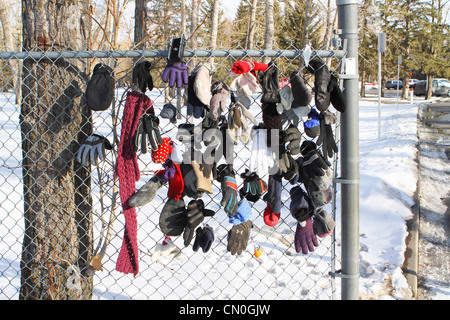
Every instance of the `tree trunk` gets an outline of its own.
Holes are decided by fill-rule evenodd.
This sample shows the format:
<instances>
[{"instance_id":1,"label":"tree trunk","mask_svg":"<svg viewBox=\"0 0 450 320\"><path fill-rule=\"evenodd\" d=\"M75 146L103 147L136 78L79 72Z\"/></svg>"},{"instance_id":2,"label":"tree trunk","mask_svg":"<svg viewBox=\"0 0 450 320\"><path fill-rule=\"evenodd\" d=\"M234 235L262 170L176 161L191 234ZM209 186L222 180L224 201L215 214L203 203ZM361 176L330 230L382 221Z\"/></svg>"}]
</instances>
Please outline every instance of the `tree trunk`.
<instances>
[{"instance_id":1,"label":"tree trunk","mask_svg":"<svg viewBox=\"0 0 450 320\"><path fill-rule=\"evenodd\" d=\"M273 0L266 0L266 9L265 7L266 13L265 30L264 45L264 49L266 50L270 50L273 48L274 36L274 4ZM269 57L264 57L263 61L267 64L270 59Z\"/></svg>"},{"instance_id":2,"label":"tree trunk","mask_svg":"<svg viewBox=\"0 0 450 320\"><path fill-rule=\"evenodd\" d=\"M250 8L250 11L249 20L247 33L245 47L248 51L254 47L254 38L256 23L256 13L258 0L252 0Z\"/></svg>"},{"instance_id":3,"label":"tree trunk","mask_svg":"<svg viewBox=\"0 0 450 320\"><path fill-rule=\"evenodd\" d=\"M88 277L72 277L80 280L80 287L72 286L70 269L77 268L85 272L92 255L92 202L90 190L90 171L74 160L79 146L92 131L91 113L86 106L83 96L87 79L88 64L77 59L67 60L60 58L55 60L41 59L37 61L29 58L23 61L22 84L22 99L20 121L22 139L25 231L22 250L20 299L89 299L92 295L92 279ZM88 46L90 23L88 12L89 0L55 2L22 0L23 51L85 50Z\"/></svg>"},{"instance_id":4,"label":"tree trunk","mask_svg":"<svg viewBox=\"0 0 450 320\"><path fill-rule=\"evenodd\" d=\"M425 100L430 100L432 97L432 87L434 76L432 74L428 74L427 77L427 88Z\"/></svg>"},{"instance_id":5,"label":"tree trunk","mask_svg":"<svg viewBox=\"0 0 450 320\"><path fill-rule=\"evenodd\" d=\"M145 42L143 41L147 34L146 29L146 24L145 20L147 15L146 4L146 0L135 0L135 14L134 37L134 41L135 49L143 50L145 47Z\"/></svg>"},{"instance_id":6,"label":"tree trunk","mask_svg":"<svg viewBox=\"0 0 450 320\"><path fill-rule=\"evenodd\" d=\"M212 50L216 49L217 43L218 30L219 16L220 1L218 0L214 0L213 5L213 12L211 20L211 42L210 47Z\"/></svg>"}]
</instances>

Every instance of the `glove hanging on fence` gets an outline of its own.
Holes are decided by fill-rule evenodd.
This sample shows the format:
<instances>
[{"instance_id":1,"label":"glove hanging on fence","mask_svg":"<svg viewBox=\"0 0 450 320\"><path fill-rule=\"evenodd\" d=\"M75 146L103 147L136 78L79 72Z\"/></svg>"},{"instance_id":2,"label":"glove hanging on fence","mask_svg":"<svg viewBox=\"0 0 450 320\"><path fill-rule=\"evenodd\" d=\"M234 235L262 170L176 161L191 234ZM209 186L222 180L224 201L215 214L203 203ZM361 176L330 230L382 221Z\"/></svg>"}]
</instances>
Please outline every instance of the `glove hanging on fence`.
<instances>
[{"instance_id":1,"label":"glove hanging on fence","mask_svg":"<svg viewBox=\"0 0 450 320\"><path fill-rule=\"evenodd\" d=\"M336 76L332 74L330 80L328 87L328 91L330 92L330 101L334 108L338 111L343 113L346 109L346 106L345 97L338 83Z\"/></svg>"},{"instance_id":2,"label":"glove hanging on fence","mask_svg":"<svg viewBox=\"0 0 450 320\"><path fill-rule=\"evenodd\" d=\"M114 85L113 70L108 66L102 63L97 63L94 68L93 73L87 85L86 90L86 100L87 106L91 109L95 111L102 111L108 109L112 102L114 94Z\"/></svg>"},{"instance_id":3,"label":"glove hanging on fence","mask_svg":"<svg viewBox=\"0 0 450 320\"><path fill-rule=\"evenodd\" d=\"M152 201L154 198L157 192L165 183L163 179L157 175L155 175L147 182L136 192L129 198L128 204L132 207L140 207Z\"/></svg>"},{"instance_id":4,"label":"glove hanging on fence","mask_svg":"<svg viewBox=\"0 0 450 320\"><path fill-rule=\"evenodd\" d=\"M288 152L283 152L278 162L278 174L287 180L290 180L294 178L298 172L299 168L297 163L293 158Z\"/></svg>"},{"instance_id":5,"label":"glove hanging on fence","mask_svg":"<svg viewBox=\"0 0 450 320\"><path fill-rule=\"evenodd\" d=\"M186 226L183 233L184 245L187 246L191 243L195 233L195 229L202 223L205 217L210 216L214 216L215 214L214 210L206 209L203 200L198 199L196 200L192 200L189 202L185 212L186 216Z\"/></svg>"},{"instance_id":6,"label":"glove hanging on fence","mask_svg":"<svg viewBox=\"0 0 450 320\"><path fill-rule=\"evenodd\" d=\"M292 155L296 155L300 153L300 148L301 134L298 128L292 124L290 124L288 128L285 132L285 137L284 139L286 143L288 143L286 147L290 154Z\"/></svg>"},{"instance_id":7,"label":"glove hanging on fence","mask_svg":"<svg viewBox=\"0 0 450 320\"><path fill-rule=\"evenodd\" d=\"M316 144L311 141L304 141L301 146L301 153L303 156L303 160L300 172L303 176L302 179L310 180L317 177L324 176L326 171L331 165L319 152L316 148Z\"/></svg>"},{"instance_id":8,"label":"glove hanging on fence","mask_svg":"<svg viewBox=\"0 0 450 320\"><path fill-rule=\"evenodd\" d=\"M296 232L295 231L294 241L295 249L298 254L301 250L303 254L307 254L309 252L314 252L314 247L318 247L318 241L313 229L313 224L311 219L307 219L305 225L303 226L299 223L297 223Z\"/></svg>"},{"instance_id":9,"label":"glove hanging on fence","mask_svg":"<svg viewBox=\"0 0 450 320\"><path fill-rule=\"evenodd\" d=\"M169 84L169 87L173 88L176 84L176 88L180 88L188 84L188 67L185 63L181 62L168 62L163 72L162 77L162 81Z\"/></svg>"},{"instance_id":10,"label":"glove hanging on fence","mask_svg":"<svg viewBox=\"0 0 450 320\"><path fill-rule=\"evenodd\" d=\"M331 189L332 173L329 169L325 171L325 175L314 178L309 181L304 183L307 192L312 202L314 207L320 207L330 202L332 198L332 191Z\"/></svg>"},{"instance_id":11,"label":"glove hanging on fence","mask_svg":"<svg viewBox=\"0 0 450 320\"><path fill-rule=\"evenodd\" d=\"M177 109L176 108L173 104L169 103L166 104L165 103L160 113L160 117L162 118L169 119L171 123L175 124L177 121L176 117L177 113Z\"/></svg>"},{"instance_id":12,"label":"glove hanging on fence","mask_svg":"<svg viewBox=\"0 0 450 320\"><path fill-rule=\"evenodd\" d=\"M184 183L183 196L188 196L188 197L196 199L202 197L203 193L203 192L197 190L197 178L192 166L191 162L187 163L184 162L180 164L180 171L181 171Z\"/></svg>"},{"instance_id":13,"label":"glove hanging on fence","mask_svg":"<svg viewBox=\"0 0 450 320\"><path fill-rule=\"evenodd\" d=\"M245 172L240 174L241 178L244 180L243 186L239 191L241 197L245 198L249 201L254 202L258 201L263 193L267 190L267 184L261 179L259 177L255 172L251 172L247 169L245 169Z\"/></svg>"},{"instance_id":14,"label":"glove hanging on fence","mask_svg":"<svg viewBox=\"0 0 450 320\"><path fill-rule=\"evenodd\" d=\"M210 102L210 111L207 116L213 120L217 120L220 115L225 112L226 108L227 99L230 93L228 86L224 82L218 81L212 84L211 89L212 96Z\"/></svg>"},{"instance_id":15,"label":"glove hanging on fence","mask_svg":"<svg viewBox=\"0 0 450 320\"><path fill-rule=\"evenodd\" d=\"M338 153L338 148L334 139L333 131L331 125L336 123L336 116L332 113L327 110L320 113L319 117L320 121L320 133L316 143L318 146L322 145L322 152L326 160L333 157L334 153Z\"/></svg>"},{"instance_id":16,"label":"glove hanging on fence","mask_svg":"<svg viewBox=\"0 0 450 320\"><path fill-rule=\"evenodd\" d=\"M267 202L267 205L263 215L264 221L266 225L270 226L274 226L278 223L280 216L281 208L282 178L280 175L277 174L273 175L269 175L267 192L262 199Z\"/></svg>"},{"instance_id":17,"label":"glove hanging on fence","mask_svg":"<svg viewBox=\"0 0 450 320\"><path fill-rule=\"evenodd\" d=\"M230 216L229 219L229 223L236 225L244 222L250 220L251 216L251 206L248 201L244 198L239 202L236 215Z\"/></svg>"},{"instance_id":18,"label":"glove hanging on fence","mask_svg":"<svg viewBox=\"0 0 450 320\"><path fill-rule=\"evenodd\" d=\"M314 212L307 194L300 186L296 186L290 189L290 195L291 200L290 205L290 212L293 218L297 220L300 224L304 225L304 222L310 218Z\"/></svg>"},{"instance_id":19,"label":"glove hanging on fence","mask_svg":"<svg viewBox=\"0 0 450 320\"><path fill-rule=\"evenodd\" d=\"M147 154L147 146L149 143L152 150L157 150L159 145L162 144L162 139L159 130L159 121L158 117L152 114L145 113L141 117L139 121L138 127L134 139L134 149L136 153L140 149L143 154Z\"/></svg>"},{"instance_id":20,"label":"glove hanging on fence","mask_svg":"<svg viewBox=\"0 0 450 320\"><path fill-rule=\"evenodd\" d=\"M314 59L309 62L309 65L305 68L309 71L315 76L314 84L315 98L315 104L316 108L320 111L325 111L329 107L330 101L330 93L328 90L328 86L330 82L331 74L327 66L324 62L317 59Z\"/></svg>"},{"instance_id":21,"label":"glove hanging on fence","mask_svg":"<svg viewBox=\"0 0 450 320\"><path fill-rule=\"evenodd\" d=\"M236 96L236 100L241 104L248 110L252 102L250 98L253 94L257 94L260 89L256 76L251 73L245 73L240 75L239 75L234 79L230 85L230 90L235 90L237 95ZM237 75L231 72L230 74L232 77Z\"/></svg>"},{"instance_id":22,"label":"glove hanging on fence","mask_svg":"<svg viewBox=\"0 0 450 320\"><path fill-rule=\"evenodd\" d=\"M280 100L280 101L277 105L277 112L282 115L285 110L290 110L292 106L293 98L292 89L289 85L285 85L284 87L279 90Z\"/></svg>"},{"instance_id":23,"label":"glove hanging on fence","mask_svg":"<svg viewBox=\"0 0 450 320\"><path fill-rule=\"evenodd\" d=\"M139 63L133 68L132 77L133 83L138 86L138 87L142 93L145 93L148 88L149 92L153 90L153 81L152 77L150 73L150 70L152 66L151 62L147 61L144 61Z\"/></svg>"},{"instance_id":24,"label":"glove hanging on fence","mask_svg":"<svg viewBox=\"0 0 450 320\"><path fill-rule=\"evenodd\" d=\"M334 220L331 215L330 215L322 208L320 208L315 211L314 216L314 220L313 225L314 233L321 238L323 238L331 234L334 229L336 224Z\"/></svg>"},{"instance_id":25,"label":"glove hanging on fence","mask_svg":"<svg viewBox=\"0 0 450 320\"><path fill-rule=\"evenodd\" d=\"M279 103L280 101L278 78L278 69L274 61L271 61L268 65L267 69L258 73L258 80L261 85L263 93L261 99L261 103Z\"/></svg>"},{"instance_id":26,"label":"glove hanging on fence","mask_svg":"<svg viewBox=\"0 0 450 320\"><path fill-rule=\"evenodd\" d=\"M290 83L291 83L293 99L291 106L293 109L297 109L301 107L307 107L311 103L312 97L312 92L309 90L304 81L303 76L299 71L296 70L291 73Z\"/></svg>"},{"instance_id":27,"label":"glove hanging on fence","mask_svg":"<svg viewBox=\"0 0 450 320\"><path fill-rule=\"evenodd\" d=\"M207 224L206 223L205 227L200 227L196 229L196 234L193 246L193 251L197 252L199 248L202 248L203 253L205 253L209 251L214 240L214 233L212 228Z\"/></svg>"},{"instance_id":28,"label":"glove hanging on fence","mask_svg":"<svg viewBox=\"0 0 450 320\"><path fill-rule=\"evenodd\" d=\"M227 164L222 164L217 167L217 175L216 180L220 182L221 186L222 198L220 203L224 210L228 216L232 216L236 215L238 207L237 185L235 177L235 173L231 165Z\"/></svg>"},{"instance_id":29,"label":"glove hanging on fence","mask_svg":"<svg viewBox=\"0 0 450 320\"><path fill-rule=\"evenodd\" d=\"M185 258L183 254L179 248L175 245L169 236L166 236L161 244L159 243L157 244L154 252L152 255L152 261L156 261L160 257L162 257L168 259L172 259L174 258L178 260L182 260Z\"/></svg>"},{"instance_id":30,"label":"glove hanging on fence","mask_svg":"<svg viewBox=\"0 0 450 320\"><path fill-rule=\"evenodd\" d=\"M258 71L264 71L268 68L268 64L256 62L254 61L244 60L234 62L231 71L234 73L239 75L242 74L250 72L254 75L256 76L255 72Z\"/></svg>"},{"instance_id":31,"label":"glove hanging on fence","mask_svg":"<svg viewBox=\"0 0 450 320\"><path fill-rule=\"evenodd\" d=\"M227 240L228 241L227 246L227 250L233 255L240 255L247 247L248 242L250 235L250 231L252 227L252 220L247 220L247 221L233 226L228 233Z\"/></svg>"},{"instance_id":32,"label":"glove hanging on fence","mask_svg":"<svg viewBox=\"0 0 450 320\"><path fill-rule=\"evenodd\" d=\"M258 176L262 177L269 173L270 168L271 168L275 165L274 158L272 152L268 149L267 144L267 131L263 125L253 126L251 133L252 141L253 141L252 146L249 165L250 172L255 172Z\"/></svg>"},{"instance_id":33,"label":"glove hanging on fence","mask_svg":"<svg viewBox=\"0 0 450 320\"><path fill-rule=\"evenodd\" d=\"M108 139L101 135L97 134L93 134L87 138L80 146L77 152L76 157L77 161L84 166L88 166L90 164L98 165L99 161L101 161L105 158L106 154L106 150L113 150L112 146Z\"/></svg>"},{"instance_id":34,"label":"glove hanging on fence","mask_svg":"<svg viewBox=\"0 0 450 320\"><path fill-rule=\"evenodd\" d=\"M162 231L165 235L172 236L178 236L182 234L186 226L187 220L185 210L185 203L183 198L177 199L169 198L162 209L159 220L159 225Z\"/></svg>"},{"instance_id":35,"label":"glove hanging on fence","mask_svg":"<svg viewBox=\"0 0 450 320\"><path fill-rule=\"evenodd\" d=\"M151 154L152 160L155 163L163 163L167 161L169 157L173 150L170 138L166 137L162 139L162 143L158 146L157 150L152 150Z\"/></svg>"}]
</instances>

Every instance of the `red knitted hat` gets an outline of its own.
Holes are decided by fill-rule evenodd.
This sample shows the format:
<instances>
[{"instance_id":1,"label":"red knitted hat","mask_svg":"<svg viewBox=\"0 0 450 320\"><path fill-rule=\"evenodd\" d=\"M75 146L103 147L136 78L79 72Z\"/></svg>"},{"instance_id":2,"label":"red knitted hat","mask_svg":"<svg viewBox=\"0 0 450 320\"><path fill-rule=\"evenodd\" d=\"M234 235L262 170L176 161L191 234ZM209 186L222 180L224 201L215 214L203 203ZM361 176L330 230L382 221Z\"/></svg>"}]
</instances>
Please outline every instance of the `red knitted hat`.
<instances>
[{"instance_id":1,"label":"red knitted hat","mask_svg":"<svg viewBox=\"0 0 450 320\"><path fill-rule=\"evenodd\" d=\"M168 158L173 149L171 145L171 141L170 138L163 138L162 140L163 142L159 146L157 150L155 151L152 150L152 161L155 163L164 163Z\"/></svg>"}]
</instances>

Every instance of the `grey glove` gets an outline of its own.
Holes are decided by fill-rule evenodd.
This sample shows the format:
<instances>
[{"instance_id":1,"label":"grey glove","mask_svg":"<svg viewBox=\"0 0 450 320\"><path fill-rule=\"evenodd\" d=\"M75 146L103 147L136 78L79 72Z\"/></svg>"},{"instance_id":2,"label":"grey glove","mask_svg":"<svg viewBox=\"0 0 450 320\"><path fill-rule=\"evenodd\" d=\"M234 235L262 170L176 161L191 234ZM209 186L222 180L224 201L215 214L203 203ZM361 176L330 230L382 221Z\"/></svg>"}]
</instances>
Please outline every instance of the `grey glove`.
<instances>
[{"instance_id":1,"label":"grey glove","mask_svg":"<svg viewBox=\"0 0 450 320\"><path fill-rule=\"evenodd\" d=\"M251 219L244 222L233 226L228 233L227 239L228 243L227 246L227 250L233 255L237 254L239 255L246 249L250 235L250 231L253 225Z\"/></svg>"},{"instance_id":2,"label":"grey glove","mask_svg":"<svg viewBox=\"0 0 450 320\"><path fill-rule=\"evenodd\" d=\"M313 227L315 235L316 234L321 238L325 237L331 233L335 227L336 224L333 218L326 211L321 208L320 208L315 212L314 217Z\"/></svg>"},{"instance_id":3,"label":"grey glove","mask_svg":"<svg viewBox=\"0 0 450 320\"><path fill-rule=\"evenodd\" d=\"M161 178L155 175L137 191L129 198L128 203L131 207L139 207L144 205L152 201L155 197L156 193L165 183Z\"/></svg>"},{"instance_id":4,"label":"grey glove","mask_svg":"<svg viewBox=\"0 0 450 320\"><path fill-rule=\"evenodd\" d=\"M99 161L103 160L106 154L106 150L112 150L112 146L108 140L104 136L97 134L93 134L87 138L81 145L76 155L76 160L84 166L91 164L98 165Z\"/></svg>"},{"instance_id":5,"label":"grey glove","mask_svg":"<svg viewBox=\"0 0 450 320\"><path fill-rule=\"evenodd\" d=\"M134 150L136 151L140 149L143 154L147 153L147 143L151 143L150 144L152 150L157 150L159 145L163 143L159 130L159 119L154 115L148 114L144 114L140 119L136 133L134 139Z\"/></svg>"}]
</instances>

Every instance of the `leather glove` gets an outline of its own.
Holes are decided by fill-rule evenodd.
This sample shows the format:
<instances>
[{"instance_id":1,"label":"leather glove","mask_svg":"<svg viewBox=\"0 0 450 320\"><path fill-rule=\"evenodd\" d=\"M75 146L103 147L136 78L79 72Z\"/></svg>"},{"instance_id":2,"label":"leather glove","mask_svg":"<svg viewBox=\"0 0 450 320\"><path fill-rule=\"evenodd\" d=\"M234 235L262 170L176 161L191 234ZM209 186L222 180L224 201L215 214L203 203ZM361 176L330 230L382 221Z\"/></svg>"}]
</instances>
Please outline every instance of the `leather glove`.
<instances>
[{"instance_id":1,"label":"leather glove","mask_svg":"<svg viewBox=\"0 0 450 320\"><path fill-rule=\"evenodd\" d=\"M149 143L152 150L157 150L159 145L163 143L159 130L159 120L157 116L149 114L143 114L140 119L139 122L134 139L134 148L135 152L140 149L143 154L147 153L147 144Z\"/></svg>"},{"instance_id":2,"label":"leather glove","mask_svg":"<svg viewBox=\"0 0 450 320\"><path fill-rule=\"evenodd\" d=\"M228 233L227 240L228 241L227 246L227 250L233 255L239 255L246 249L250 235L250 231L253 225L251 220L247 220L247 221L240 224L234 225Z\"/></svg>"},{"instance_id":3,"label":"leather glove","mask_svg":"<svg viewBox=\"0 0 450 320\"><path fill-rule=\"evenodd\" d=\"M112 150L112 146L107 138L101 135L97 134L93 134L87 138L81 145L78 151L77 150L76 158L78 162L85 166L92 164L98 165L99 161L103 160L106 154L106 150Z\"/></svg>"},{"instance_id":4,"label":"leather glove","mask_svg":"<svg viewBox=\"0 0 450 320\"><path fill-rule=\"evenodd\" d=\"M199 248L202 248L202 251L205 253L209 251L214 240L214 233L212 228L207 224L206 223L205 227L200 227L196 229L196 235L195 240L193 246L193 251L197 252Z\"/></svg>"},{"instance_id":5,"label":"leather glove","mask_svg":"<svg viewBox=\"0 0 450 320\"><path fill-rule=\"evenodd\" d=\"M330 101L330 93L328 90L328 86L331 78L331 74L329 70L327 65L323 62L319 60L314 59L309 62L307 68L315 77L314 83L315 99L315 104L316 108L320 111L325 111L329 107Z\"/></svg>"},{"instance_id":6,"label":"leather glove","mask_svg":"<svg viewBox=\"0 0 450 320\"><path fill-rule=\"evenodd\" d=\"M147 87L150 92L153 88L153 81L152 77L150 73L150 70L152 66L151 62L147 61L143 61L143 62L138 63L133 69L132 75L133 83L138 86L141 92L145 93L147 89Z\"/></svg>"},{"instance_id":7,"label":"leather glove","mask_svg":"<svg viewBox=\"0 0 450 320\"><path fill-rule=\"evenodd\" d=\"M206 216L212 216L216 213L214 211L205 208L203 200L199 199L195 200L192 200L189 202L185 212L186 216L186 226L183 233L184 245L188 246L193 239L195 230L203 221Z\"/></svg>"},{"instance_id":8,"label":"leather glove","mask_svg":"<svg viewBox=\"0 0 450 320\"><path fill-rule=\"evenodd\" d=\"M301 107L307 107L310 103L312 99L312 92L308 88L305 83L302 74L296 70L291 73L290 81L292 89L293 101L291 106L294 109Z\"/></svg>"},{"instance_id":9,"label":"leather glove","mask_svg":"<svg viewBox=\"0 0 450 320\"><path fill-rule=\"evenodd\" d=\"M299 223L297 223L296 232L295 231L294 241L295 249L298 254L301 250L303 254L307 254L309 252L314 252L314 247L318 247L318 241L313 229L313 224L311 219L307 219L305 225L303 226Z\"/></svg>"},{"instance_id":10,"label":"leather glove","mask_svg":"<svg viewBox=\"0 0 450 320\"><path fill-rule=\"evenodd\" d=\"M240 174L241 178L244 180L243 186L239 191L241 197L245 198L250 201L255 202L259 200L261 196L267 189L267 184L261 179L259 177L255 172L252 172L247 169L246 168L245 172Z\"/></svg>"},{"instance_id":11,"label":"leather glove","mask_svg":"<svg viewBox=\"0 0 450 320\"><path fill-rule=\"evenodd\" d=\"M169 87L173 88L176 84L176 88L180 88L184 85L188 85L188 68L186 64L182 62L178 62L174 63L168 62L163 72L162 77L162 82L169 83Z\"/></svg>"},{"instance_id":12,"label":"leather glove","mask_svg":"<svg viewBox=\"0 0 450 320\"><path fill-rule=\"evenodd\" d=\"M268 67L265 71L260 71L258 74L258 80L261 85L263 93L261 99L261 103L277 103L281 102L280 96L278 90L279 90L278 77L278 69L274 61L269 62Z\"/></svg>"},{"instance_id":13,"label":"leather glove","mask_svg":"<svg viewBox=\"0 0 450 320\"><path fill-rule=\"evenodd\" d=\"M230 165L226 164L222 164L217 167L217 176L216 180L220 182L221 184L222 198L220 203L226 213L230 216L236 215L238 207L237 185L234 171Z\"/></svg>"},{"instance_id":14,"label":"leather glove","mask_svg":"<svg viewBox=\"0 0 450 320\"><path fill-rule=\"evenodd\" d=\"M132 207L139 207L151 202L154 198L157 192L165 183L159 176L155 175L147 182L137 191L129 198L128 203Z\"/></svg>"}]
</instances>

